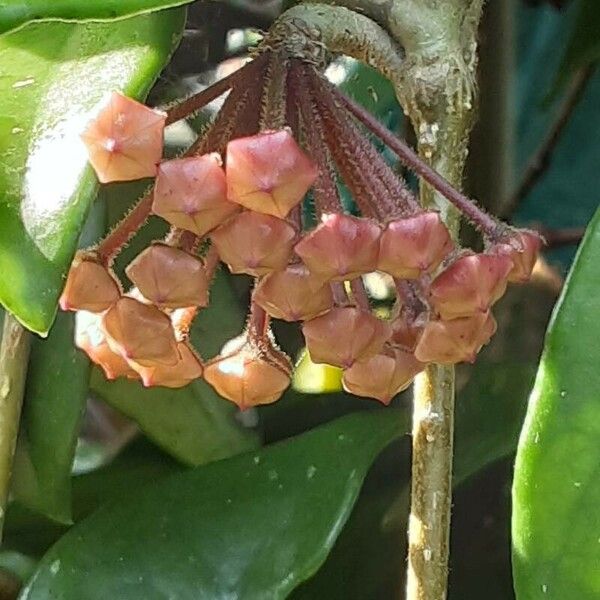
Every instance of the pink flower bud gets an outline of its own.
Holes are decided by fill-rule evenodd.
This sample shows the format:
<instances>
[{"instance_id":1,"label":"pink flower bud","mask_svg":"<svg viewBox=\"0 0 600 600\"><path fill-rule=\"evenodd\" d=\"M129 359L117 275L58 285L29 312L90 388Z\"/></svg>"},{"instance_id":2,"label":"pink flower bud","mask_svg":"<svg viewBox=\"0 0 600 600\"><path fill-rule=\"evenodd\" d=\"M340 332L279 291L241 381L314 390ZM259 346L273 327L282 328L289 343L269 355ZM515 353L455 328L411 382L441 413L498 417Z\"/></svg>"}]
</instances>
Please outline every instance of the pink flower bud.
<instances>
[{"instance_id":1,"label":"pink flower bud","mask_svg":"<svg viewBox=\"0 0 600 600\"><path fill-rule=\"evenodd\" d=\"M251 210L283 218L299 203L315 180L319 170L297 144L289 130L283 129L278 131L272 131L230 141L227 147L226 167L228 199Z\"/></svg>"},{"instance_id":2,"label":"pink flower bud","mask_svg":"<svg viewBox=\"0 0 600 600\"><path fill-rule=\"evenodd\" d=\"M121 295L121 290L118 282L112 273L107 268L96 261L94 257L79 253L75 258L70 268L62 294L59 300L59 304L62 310L76 311L81 310L97 313L107 310Z\"/></svg>"},{"instance_id":3,"label":"pink flower bud","mask_svg":"<svg viewBox=\"0 0 600 600\"><path fill-rule=\"evenodd\" d=\"M136 362L143 366L150 367L158 365L174 366L180 358L170 319L156 307L144 304L130 297L125 296L118 300L102 317L102 327L109 345L112 350L127 360Z\"/></svg>"},{"instance_id":4,"label":"pink flower bud","mask_svg":"<svg viewBox=\"0 0 600 600\"><path fill-rule=\"evenodd\" d=\"M333 299L330 286L315 278L304 265L300 264L289 265L285 270L271 273L260 280L253 294L253 300L267 312L272 317L289 321L295 321L311 319L328 311L333 306Z\"/></svg>"},{"instance_id":5,"label":"pink flower bud","mask_svg":"<svg viewBox=\"0 0 600 600\"><path fill-rule=\"evenodd\" d=\"M296 231L289 223L273 216L252 211L245 211L235 216L211 233L211 238L222 261L226 263L233 274L245 273L256 276L264 275L273 271L285 269L292 253L293 243L296 237Z\"/></svg>"},{"instance_id":6,"label":"pink flower bud","mask_svg":"<svg viewBox=\"0 0 600 600\"><path fill-rule=\"evenodd\" d=\"M316 228L308 233L295 247L296 252L314 275L323 280L341 281L355 278L362 274L376 270L379 250L380 227L373 221L343 214L334 213L323 215L321 222Z\"/></svg>"},{"instance_id":7,"label":"pink flower bud","mask_svg":"<svg viewBox=\"0 0 600 600\"><path fill-rule=\"evenodd\" d=\"M416 279L423 273L430 273L435 270L452 250L454 246L447 228L437 212L424 212L419 214L390 222L386 227L381 236L378 269L397 278L406 279Z\"/></svg>"},{"instance_id":8,"label":"pink flower bud","mask_svg":"<svg viewBox=\"0 0 600 600\"><path fill-rule=\"evenodd\" d=\"M355 395L377 399L387 406L394 396L407 388L412 382L415 376L425 368L425 364L418 361L413 354L399 349L391 349L366 359L357 361L349 368L344 371L342 382L345 390Z\"/></svg>"},{"instance_id":9,"label":"pink flower bud","mask_svg":"<svg viewBox=\"0 0 600 600\"><path fill-rule=\"evenodd\" d=\"M182 250L163 244L155 243L140 253L130 264L126 270L128 276L144 297L160 307L167 308L182 308L194 306L204 307L208 305L208 281L202 261Z\"/></svg>"},{"instance_id":10,"label":"pink flower bud","mask_svg":"<svg viewBox=\"0 0 600 600\"><path fill-rule=\"evenodd\" d=\"M153 212L175 226L192 232L199 236L204 236L240 209L238 205L228 201L226 196L227 190L225 175L221 165L221 158L217 153L172 160L164 162L159 167L153 197Z\"/></svg>"},{"instance_id":11,"label":"pink flower bud","mask_svg":"<svg viewBox=\"0 0 600 600\"><path fill-rule=\"evenodd\" d=\"M291 365L288 357L278 350L265 344L258 345L247 340L246 336L241 336L226 345L221 354L209 362L205 367L204 376L207 382L216 390L218 394L234 403L242 410L259 405L270 404L278 400L289 385L291 380Z\"/></svg>"},{"instance_id":12,"label":"pink flower bud","mask_svg":"<svg viewBox=\"0 0 600 600\"><path fill-rule=\"evenodd\" d=\"M158 386L170 388L180 388L186 386L192 381L201 377L203 370L202 363L188 342L178 342L177 347L179 357L177 361L174 365L170 366L159 364L150 367L146 367L132 361L128 362L131 366L139 375L145 387L154 387Z\"/></svg>"},{"instance_id":13,"label":"pink flower bud","mask_svg":"<svg viewBox=\"0 0 600 600\"><path fill-rule=\"evenodd\" d=\"M508 277L508 282L523 283L529 281L532 272L540 251L543 241L540 235L535 232L523 229L519 229L511 232L503 242L491 246L488 251L491 254L502 254L508 256L512 261L513 265Z\"/></svg>"},{"instance_id":14,"label":"pink flower bud","mask_svg":"<svg viewBox=\"0 0 600 600\"><path fill-rule=\"evenodd\" d=\"M76 315L75 345L86 353L91 361L101 367L104 372L107 379L112 380L122 376L133 379L137 379L138 375L121 356L113 352L110 348L107 342L104 334L100 327L101 316L90 312L82 311L78 311Z\"/></svg>"},{"instance_id":15,"label":"pink flower bud","mask_svg":"<svg viewBox=\"0 0 600 600\"><path fill-rule=\"evenodd\" d=\"M149 108L114 91L104 106L87 126L81 137L88 150L90 162L101 182L126 181L156 176L157 166L161 159L163 147L163 132L165 124L166 114Z\"/></svg>"},{"instance_id":16,"label":"pink flower bud","mask_svg":"<svg viewBox=\"0 0 600 600\"><path fill-rule=\"evenodd\" d=\"M430 299L433 306L444 320L470 316L478 312L486 313L493 304L504 294L507 284L507 277L512 267L512 261L507 255L489 254L465 254L456 260L434 279L430 288Z\"/></svg>"},{"instance_id":17,"label":"pink flower bud","mask_svg":"<svg viewBox=\"0 0 600 600\"><path fill-rule=\"evenodd\" d=\"M318 363L324 363L343 368L349 368L356 360L368 358L380 352L384 344L389 338L391 334L391 327L389 323L379 319L372 314L354 307L336 307L324 315L305 322L302 327L308 351L313 362Z\"/></svg>"},{"instance_id":18,"label":"pink flower bud","mask_svg":"<svg viewBox=\"0 0 600 600\"><path fill-rule=\"evenodd\" d=\"M415 355L417 359L425 363L430 362L445 364L452 364L465 361L474 362L477 354L484 345L489 342L497 327L496 322L490 311L485 313L477 313L472 316L454 319L448 321L440 320L430 321L426 326L415 350Z\"/></svg>"}]
</instances>

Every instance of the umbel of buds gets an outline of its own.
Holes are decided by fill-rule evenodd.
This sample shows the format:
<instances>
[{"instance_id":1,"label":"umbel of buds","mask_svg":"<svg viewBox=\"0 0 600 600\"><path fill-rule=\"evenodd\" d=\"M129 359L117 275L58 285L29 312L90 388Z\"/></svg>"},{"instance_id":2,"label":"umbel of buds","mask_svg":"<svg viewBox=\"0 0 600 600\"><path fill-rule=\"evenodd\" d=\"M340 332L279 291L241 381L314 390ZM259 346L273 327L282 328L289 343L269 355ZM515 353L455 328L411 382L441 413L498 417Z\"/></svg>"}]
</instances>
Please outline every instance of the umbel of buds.
<instances>
[{"instance_id":1,"label":"umbel of buds","mask_svg":"<svg viewBox=\"0 0 600 600\"><path fill-rule=\"evenodd\" d=\"M287 54L284 44L266 45L254 59L232 75L162 113L113 92L93 117L82 136L99 179L104 182L156 176L155 185L97 247L77 254L60 300L61 308L78 312L76 343L110 378L126 377L140 380L146 386L181 387L202 376L223 397L243 409L277 401L290 383L293 363L275 344L269 320L299 321L311 360L341 367L346 391L387 404L430 363L472 362L497 328L491 310L511 282L528 281L543 240L534 232L510 228L484 212L419 159L409 147L325 80L312 60L304 62L296 52ZM209 297L212 277L220 261L233 273L255 277L246 330L225 346L219 355L203 363L188 337L195 314L220 299ZM482 234L485 250L479 253L459 246L436 211L422 209L406 183L391 169L360 128L365 127L377 136L413 171L451 201ZM184 117L229 90L229 94L208 131L181 157L161 162L163 126ZM134 286L126 293L111 269L113 259L153 212L171 225L171 234L142 251L125 270ZM361 277L376 270L392 276L397 294L388 318L375 314ZM343 209L337 184L341 179L350 191L358 211L350 215ZM317 218L316 227L305 221L301 203L311 191Z\"/></svg>"}]
</instances>

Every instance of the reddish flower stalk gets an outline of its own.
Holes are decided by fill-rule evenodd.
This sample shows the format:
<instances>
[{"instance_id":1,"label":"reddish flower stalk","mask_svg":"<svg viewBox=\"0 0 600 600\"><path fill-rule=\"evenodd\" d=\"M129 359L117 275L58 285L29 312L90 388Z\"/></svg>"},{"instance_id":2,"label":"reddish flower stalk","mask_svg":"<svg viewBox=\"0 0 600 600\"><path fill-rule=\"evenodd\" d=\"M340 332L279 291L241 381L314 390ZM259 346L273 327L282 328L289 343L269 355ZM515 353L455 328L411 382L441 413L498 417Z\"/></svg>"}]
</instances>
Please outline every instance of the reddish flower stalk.
<instances>
[{"instance_id":1,"label":"reddish flower stalk","mask_svg":"<svg viewBox=\"0 0 600 600\"><path fill-rule=\"evenodd\" d=\"M350 284L353 296L357 306L363 310L370 311L370 305L368 295L363 282L362 278L358 277L360 278L353 279Z\"/></svg>"},{"instance_id":2,"label":"reddish flower stalk","mask_svg":"<svg viewBox=\"0 0 600 600\"><path fill-rule=\"evenodd\" d=\"M447 180L428 165L403 141L392 133L365 109L346 96L334 86L330 85L329 88L336 98L353 116L378 137L399 157L401 161L453 204L474 226L491 239L496 239L505 228L503 224L477 206L475 202L463 194L450 184Z\"/></svg>"},{"instance_id":3,"label":"reddish flower stalk","mask_svg":"<svg viewBox=\"0 0 600 600\"><path fill-rule=\"evenodd\" d=\"M233 73L211 85L200 92L173 106L167 110L167 115L166 126L186 117L202 108L223 94L236 85L241 87L253 85L258 69L264 66L267 58L267 54L263 53Z\"/></svg>"}]
</instances>

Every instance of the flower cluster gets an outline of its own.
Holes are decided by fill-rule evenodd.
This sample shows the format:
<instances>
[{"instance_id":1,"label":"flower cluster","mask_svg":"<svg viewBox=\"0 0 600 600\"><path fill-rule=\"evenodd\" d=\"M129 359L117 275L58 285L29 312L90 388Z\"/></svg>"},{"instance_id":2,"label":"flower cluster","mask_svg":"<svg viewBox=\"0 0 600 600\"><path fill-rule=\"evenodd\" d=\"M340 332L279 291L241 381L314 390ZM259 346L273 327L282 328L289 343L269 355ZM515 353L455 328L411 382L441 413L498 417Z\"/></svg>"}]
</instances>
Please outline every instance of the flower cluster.
<instances>
[{"instance_id":1,"label":"flower cluster","mask_svg":"<svg viewBox=\"0 0 600 600\"><path fill-rule=\"evenodd\" d=\"M346 391L388 403L429 363L450 364L473 360L497 329L490 307L502 296L508 283L528 280L542 241L533 231L511 229L484 213L417 158L411 150L330 85L312 65L270 49L222 82L162 114L114 92L82 135L100 182L156 177L153 189L98 246L78 254L71 268L60 303L62 308L79 312L76 344L111 378L123 376L139 379L147 386L180 387L201 376L221 395L243 408L276 401L291 382L292 362L276 345L269 324L271 318L300 323L311 360L341 367ZM219 260L233 273L250 275L255 279L246 331L226 344L218 356L204 363L189 342L188 330L197 311L208 305L211 280ZM437 211L422 208L402 179L388 165L361 130L359 123L373 130L408 165L455 204L484 235L485 251L477 253L458 246ZM164 125L189 113L229 89L229 95L209 130L181 158L160 162ZM145 249L128 266L126 272L134 287L126 293L110 268L115 256L152 211L173 226L168 238ZM392 277L398 294L390 318L379 318L373 311L361 277L378 270ZM349 187L361 216L344 212L339 196L338 177ZM318 222L309 229L300 206L311 189ZM256 104L263 108L255 119Z\"/></svg>"}]
</instances>

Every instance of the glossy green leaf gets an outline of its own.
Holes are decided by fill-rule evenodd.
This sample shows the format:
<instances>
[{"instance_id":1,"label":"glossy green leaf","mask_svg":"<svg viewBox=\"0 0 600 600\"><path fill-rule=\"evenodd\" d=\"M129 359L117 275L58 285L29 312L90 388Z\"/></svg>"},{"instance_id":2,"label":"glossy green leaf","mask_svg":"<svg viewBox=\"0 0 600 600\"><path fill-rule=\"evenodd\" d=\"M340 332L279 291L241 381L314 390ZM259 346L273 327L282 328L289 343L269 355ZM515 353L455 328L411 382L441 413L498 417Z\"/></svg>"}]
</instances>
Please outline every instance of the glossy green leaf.
<instances>
[{"instance_id":1,"label":"glossy green leaf","mask_svg":"<svg viewBox=\"0 0 600 600\"><path fill-rule=\"evenodd\" d=\"M72 21L83 21L87 20L102 21L111 21L137 15L141 15L158 10L180 6L194 1L192 0L48 0L0 0L0 34L18 27L32 21L49 20Z\"/></svg>"},{"instance_id":2,"label":"glossy green leaf","mask_svg":"<svg viewBox=\"0 0 600 600\"><path fill-rule=\"evenodd\" d=\"M600 436L600 283L598 266L600 261L600 210L591 223L580 247L547 333L544 351L531 397L517 455L513 493L513 557L515 588L519 599L546 598L565 600L590 600L600 598L600 464L598 451Z\"/></svg>"},{"instance_id":3,"label":"glossy green leaf","mask_svg":"<svg viewBox=\"0 0 600 600\"><path fill-rule=\"evenodd\" d=\"M36 339L32 345L19 438L13 474L12 489L14 498L27 506L61 522L69 522L71 518L71 471L81 416L87 399L89 376L89 360L73 346L74 326L73 314L59 313L47 340Z\"/></svg>"},{"instance_id":4,"label":"glossy green leaf","mask_svg":"<svg viewBox=\"0 0 600 600\"><path fill-rule=\"evenodd\" d=\"M153 600L170 595L180 600L205 598L284 599L291 590L317 570L325 558L349 515L370 464L383 447L401 432L401 422L396 411L384 409L376 412L354 414L285 442L248 454L221 461L171 477L141 492L133 492L126 501L104 507L65 535L48 553L22 595L23 600L46 599L50 597L98 599L112 598Z\"/></svg>"},{"instance_id":5,"label":"glossy green leaf","mask_svg":"<svg viewBox=\"0 0 600 600\"><path fill-rule=\"evenodd\" d=\"M0 209L0 301L28 328L43 334L48 331L56 311L56 303L84 221L97 189L97 181L88 165L79 134L98 102L108 90L119 89L132 96L143 98L177 43L184 23L185 9L173 9L108 24L100 23L72 24L54 22L33 24L0 37Z\"/></svg>"}]
</instances>

